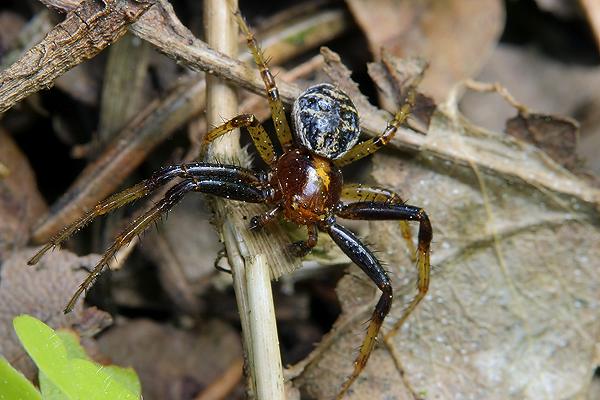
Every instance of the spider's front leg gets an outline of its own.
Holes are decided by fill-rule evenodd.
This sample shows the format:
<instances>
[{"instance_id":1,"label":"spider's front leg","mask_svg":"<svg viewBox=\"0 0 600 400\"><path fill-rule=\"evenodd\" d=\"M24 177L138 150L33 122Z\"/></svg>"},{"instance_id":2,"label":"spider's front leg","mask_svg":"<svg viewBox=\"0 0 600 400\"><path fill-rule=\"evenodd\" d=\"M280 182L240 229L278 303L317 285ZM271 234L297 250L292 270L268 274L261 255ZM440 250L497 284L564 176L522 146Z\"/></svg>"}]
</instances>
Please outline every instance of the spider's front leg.
<instances>
[{"instance_id":1,"label":"spider's front leg","mask_svg":"<svg viewBox=\"0 0 600 400\"><path fill-rule=\"evenodd\" d=\"M430 246L432 239L432 228L428 217L424 210L418 207L404 204L391 204L371 201L354 203L342 206L340 210L336 215L342 218L360 220L396 220L419 221L419 227L417 253L417 268L418 272L417 287L418 291L416 295L409 304L400 318L394 325L391 330L386 333L385 338L387 339L393 337L420 302L425 296L429 288L430 272Z\"/></svg>"},{"instance_id":2,"label":"spider's front leg","mask_svg":"<svg viewBox=\"0 0 600 400\"><path fill-rule=\"evenodd\" d=\"M254 145L262 159L267 165L271 165L276 161L277 157L272 142L263 126L253 114L243 114L233 118L208 132L204 138L202 145L202 154L206 153L207 146L217 138L236 129L243 127L247 129L250 135Z\"/></svg>"},{"instance_id":3,"label":"spider's front leg","mask_svg":"<svg viewBox=\"0 0 600 400\"><path fill-rule=\"evenodd\" d=\"M278 139L284 150L290 149L292 143L292 136L289 124L287 120L283 103L280 97L278 89L273 75L270 71L263 54L252 32L247 25L239 11L235 11L235 15L242 31L246 36L247 44L253 56L255 62L260 72L261 77L264 83L273 121L276 131Z\"/></svg>"},{"instance_id":4,"label":"spider's front leg","mask_svg":"<svg viewBox=\"0 0 600 400\"><path fill-rule=\"evenodd\" d=\"M416 102L417 96L416 88L422 79L424 71L414 78L408 87L401 106L392 119L388 123L386 128L380 136L360 142L339 159L333 160L337 167L341 167L354 162L374 153L389 143L395 135L398 129L408 118Z\"/></svg>"},{"instance_id":5,"label":"spider's front leg","mask_svg":"<svg viewBox=\"0 0 600 400\"><path fill-rule=\"evenodd\" d=\"M252 185L258 185L261 181L254 172L236 166L218 165L206 163L192 163L165 167L156 172L149 178L133 186L115 194L100 202L76 221L69 225L49 240L46 245L28 261L29 266L36 264L47 251L59 245L79 230L96 218L112 211L136 200L146 196L175 178L192 179L208 178L209 177L221 179L237 179L241 182Z\"/></svg>"},{"instance_id":6,"label":"spider's front leg","mask_svg":"<svg viewBox=\"0 0 600 400\"><path fill-rule=\"evenodd\" d=\"M48 249L65 239L72 233L96 217L147 194L161 185L176 177L183 177L184 180L170 188L158 203L128 225L126 229L118 236L85 280L79 287L65 308L65 312L71 311L77 300L90 285L120 248L129 243L135 236L140 234L178 203L187 193L194 191L224 197L229 199L257 203L264 202L271 196L264 175L240 167L229 165L219 165L204 163L187 164L167 167L156 173L149 179L131 188L110 197L98 205L81 219L67 228L47 245L30 260L30 264L37 262Z\"/></svg>"},{"instance_id":7,"label":"spider's front leg","mask_svg":"<svg viewBox=\"0 0 600 400\"><path fill-rule=\"evenodd\" d=\"M376 306L368 327L366 335L360 348L359 353L354 363L354 369L351 375L344 383L336 399L341 399L348 389L356 379L364 368L374 347L380 329L384 319L389 312L392 304L393 294L391 283L387 274L379 262L370 250L350 231L331 220L329 220L326 225L320 228L324 230L329 234L334 241L349 258L364 271L382 292L382 294Z\"/></svg>"}]
</instances>

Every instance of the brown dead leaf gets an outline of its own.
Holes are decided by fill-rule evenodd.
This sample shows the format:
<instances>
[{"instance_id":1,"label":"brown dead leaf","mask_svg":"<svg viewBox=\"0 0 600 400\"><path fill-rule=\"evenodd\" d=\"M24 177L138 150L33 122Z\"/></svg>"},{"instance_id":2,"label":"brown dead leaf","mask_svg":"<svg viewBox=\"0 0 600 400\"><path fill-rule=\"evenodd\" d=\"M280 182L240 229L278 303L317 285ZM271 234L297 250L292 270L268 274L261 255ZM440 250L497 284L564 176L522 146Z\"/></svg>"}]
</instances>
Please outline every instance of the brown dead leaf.
<instances>
[{"instance_id":1,"label":"brown dead leaf","mask_svg":"<svg viewBox=\"0 0 600 400\"><path fill-rule=\"evenodd\" d=\"M418 77L427 73L427 65L425 61L420 59L409 59L405 60L395 57L383 48L380 63L369 63L368 68L369 75L373 80L383 95L388 99L393 109L388 109L389 112L394 113L406 99L407 89L414 81ZM422 133L426 133L432 116L436 108L435 103L433 99L418 92L415 104L412 110L407 124L412 128Z\"/></svg>"},{"instance_id":2,"label":"brown dead leaf","mask_svg":"<svg viewBox=\"0 0 600 400\"><path fill-rule=\"evenodd\" d=\"M586 166L600 173L600 158L596 156L600 150L600 96L596 88L600 85L600 71L597 67L563 63L554 60L534 49L518 47L504 44L497 48L477 79L486 82L499 82L520 102L525 104L530 108L546 114L563 115L577 119L581 125L580 138L577 148L578 156L588 161ZM514 108L499 96L481 94L469 90L461 101L461 109L470 120L495 131L504 131L506 120L514 116Z\"/></svg>"},{"instance_id":3,"label":"brown dead leaf","mask_svg":"<svg viewBox=\"0 0 600 400\"><path fill-rule=\"evenodd\" d=\"M33 249L15 252L1 264L0 278L0 352L14 366L32 379L36 370L19 343L12 327L12 319L21 314L30 314L54 328L72 328L84 336L91 336L111 324L112 318L106 313L93 308L84 308L80 301L71 313L65 315L62 311L70 296L87 275L85 268L92 268L98 260L98 256L94 255L79 257L67 251L58 251L48 254L34 267L27 266L27 261L34 253Z\"/></svg>"},{"instance_id":4,"label":"brown dead leaf","mask_svg":"<svg viewBox=\"0 0 600 400\"><path fill-rule=\"evenodd\" d=\"M383 46L396 56L401 57L417 56L429 61L431 66L421 87L424 92L433 96L437 102L445 100L449 90L456 83L475 74L486 61L488 55L495 46L502 32L504 23L503 6L500 0L470 1L455 0L449 1L428 1L416 0L400 2L396 0L346 0L355 19L364 32L369 43L371 52L377 58Z\"/></svg>"},{"instance_id":5,"label":"brown dead leaf","mask_svg":"<svg viewBox=\"0 0 600 400\"><path fill-rule=\"evenodd\" d=\"M231 327L217 321L204 323L196 329L186 331L167 325L158 324L149 320L137 320L126 322L101 336L98 341L101 351L112 359L115 364L132 366L140 377L144 398L170 400L190 399L223 373L241 354L240 339Z\"/></svg>"},{"instance_id":6,"label":"brown dead leaf","mask_svg":"<svg viewBox=\"0 0 600 400\"><path fill-rule=\"evenodd\" d=\"M352 387L348 398L412 399L413 393L431 399L483 398L488 399L556 399L584 397L597 362L594 357L599 329L600 285L597 270L600 253L600 233L597 226L598 211L575 197L566 198L522 181L507 180L503 176L469 166L451 165L424 152L418 160L376 154L373 176L377 184L404 192L410 203L426 208L434 227L433 263L434 269L429 294L394 340L392 349L380 345L371 357L366 369ZM342 280L339 287L343 313L330 337L315 352L313 359L297 382L314 398L328 398L334 395L352 368L352 362L364 333L364 322L369 316L378 293L359 270ZM478 151L496 152L507 161L529 155L533 175L536 168L559 171L560 166L534 162L541 150L512 140L514 146L506 148L508 137L471 126L452 111L440 111L434 116L425 147L435 149L439 143L452 143L456 150L467 154ZM415 272L405 251L398 225L392 222L373 222L367 240L377 246L392 275L396 294L393 309L386 321L387 326L400 316L403 307L415 293Z\"/></svg>"},{"instance_id":7,"label":"brown dead leaf","mask_svg":"<svg viewBox=\"0 0 600 400\"><path fill-rule=\"evenodd\" d=\"M575 166L577 159L576 154L579 126L577 122L569 118L561 117L538 113L532 113L520 114L508 120L506 126L506 132L510 135L535 145L546 152L553 159L567 168L571 170Z\"/></svg>"},{"instance_id":8,"label":"brown dead leaf","mask_svg":"<svg viewBox=\"0 0 600 400\"><path fill-rule=\"evenodd\" d=\"M28 160L15 143L8 132L0 127L0 160L7 170L7 175L0 180L0 261L9 256L10 252L26 244L29 237L29 231L37 219L46 212L47 208L46 204L38 190L34 174L30 167Z\"/></svg>"}]
</instances>

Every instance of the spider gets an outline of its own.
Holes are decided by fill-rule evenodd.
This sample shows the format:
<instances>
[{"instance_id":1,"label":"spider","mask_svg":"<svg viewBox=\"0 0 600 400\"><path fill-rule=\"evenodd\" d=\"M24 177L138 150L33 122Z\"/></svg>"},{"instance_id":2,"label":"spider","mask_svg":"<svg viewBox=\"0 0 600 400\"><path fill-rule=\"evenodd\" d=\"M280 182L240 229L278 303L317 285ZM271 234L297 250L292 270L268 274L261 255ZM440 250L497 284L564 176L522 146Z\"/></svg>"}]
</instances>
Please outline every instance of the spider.
<instances>
[{"instance_id":1,"label":"spider","mask_svg":"<svg viewBox=\"0 0 600 400\"><path fill-rule=\"evenodd\" d=\"M269 210L250 219L249 229L258 230L280 217L307 228L307 239L290 244L292 253L299 257L306 255L317 243L319 231L327 233L348 257L368 275L382 293L375 307L351 374L343 384L337 398L341 398L363 370L373 349L382 324L392 305L393 291L388 275L372 252L350 231L337 223L337 218L360 220L399 220L403 234L417 262L417 293L385 337L390 337L397 331L427 293L430 273L430 246L433 230L424 209L405 204L397 194L388 189L357 184L344 184L340 168L376 152L393 138L399 126L406 121L415 102L418 77L407 89L401 106L380 136L358 143L360 133L358 112L348 95L331 84L323 83L308 88L294 101L292 112L293 125L291 129L273 76L254 36L237 11L236 17L263 80L278 140L284 152L278 156L269 135L253 114L240 115L211 130L204 139L205 146L224 134L243 127L247 130L260 156L269 167L268 172L259 172L233 165L198 162L164 167L142 182L107 198L51 239L27 264L33 265L50 249L58 245L95 218L151 193L176 178L180 178L157 204L130 223L105 252L102 258L79 287L65 308L65 313L70 312L78 299L90 286L116 252L177 204L188 192L199 192L238 201L268 204ZM419 221L418 246L414 250L407 221Z\"/></svg>"}]
</instances>

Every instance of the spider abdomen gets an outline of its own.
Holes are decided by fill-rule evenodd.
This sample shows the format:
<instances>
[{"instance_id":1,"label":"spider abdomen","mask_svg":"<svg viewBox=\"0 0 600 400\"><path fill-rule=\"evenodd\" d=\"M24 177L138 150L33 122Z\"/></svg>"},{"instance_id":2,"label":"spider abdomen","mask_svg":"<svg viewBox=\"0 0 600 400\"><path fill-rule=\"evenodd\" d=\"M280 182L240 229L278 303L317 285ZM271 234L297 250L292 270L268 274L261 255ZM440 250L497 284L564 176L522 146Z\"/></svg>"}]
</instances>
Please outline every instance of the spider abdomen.
<instances>
[{"instance_id":1,"label":"spider abdomen","mask_svg":"<svg viewBox=\"0 0 600 400\"><path fill-rule=\"evenodd\" d=\"M305 150L297 149L284 154L278 161L271 179L271 184L278 189L279 196L284 208L284 216L289 220L298 224L309 224L322 221L331 214L334 208L339 202L343 180L341 172L331 161L325 158L311 153Z\"/></svg>"},{"instance_id":2,"label":"spider abdomen","mask_svg":"<svg viewBox=\"0 0 600 400\"><path fill-rule=\"evenodd\" d=\"M314 153L333 160L342 156L354 146L358 140L360 131L358 113L352 101L347 94L330 84L325 83L312 86L305 90L294 102L292 113L295 129L296 140L302 145Z\"/></svg>"}]
</instances>

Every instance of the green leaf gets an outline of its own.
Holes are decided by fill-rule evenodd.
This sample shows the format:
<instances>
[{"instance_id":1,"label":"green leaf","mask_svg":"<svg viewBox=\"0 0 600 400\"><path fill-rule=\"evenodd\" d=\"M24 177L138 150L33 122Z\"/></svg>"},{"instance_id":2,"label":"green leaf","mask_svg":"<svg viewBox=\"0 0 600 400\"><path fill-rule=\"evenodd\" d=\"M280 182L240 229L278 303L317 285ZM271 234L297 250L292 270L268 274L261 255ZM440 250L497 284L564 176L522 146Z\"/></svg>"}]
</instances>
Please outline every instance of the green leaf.
<instances>
[{"instance_id":1,"label":"green leaf","mask_svg":"<svg viewBox=\"0 0 600 400\"><path fill-rule=\"evenodd\" d=\"M60 337L52 329L42 322L28 315L22 315L17 317L13 321L13 325L20 340L29 355L37 365L40 371L44 373L57 387L71 399L77 399L77 393L73 389L72 381L73 377L69 363L66 347Z\"/></svg>"},{"instance_id":2,"label":"green leaf","mask_svg":"<svg viewBox=\"0 0 600 400\"><path fill-rule=\"evenodd\" d=\"M39 376L40 390L42 394L43 400L70 400L70 398L66 395L44 374L40 371Z\"/></svg>"},{"instance_id":3,"label":"green leaf","mask_svg":"<svg viewBox=\"0 0 600 400\"><path fill-rule=\"evenodd\" d=\"M55 400L107 400L112 399L135 400L141 398L141 389L138 377L133 370L114 366L105 367L91 361L80 344L77 335L67 331L56 332L42 322L30 316L24 315L14 319L13 323L18 336L30 356L37 365L40 371L40 385L44 399Z\"/></svg>"},{"instance_id":4,"label":"green leaf","mask_svg":"<svg viewBox=\"0 0 600 400\"><path fill-rule=\"evenodd\" d=\"M41 400L42 398L40 394L30 381L26 378L18 371L11 366L6 359L0 356L0 399L23 400Z\"/></svg>"},{"instance_id":5,"label":"green leaf","mask_svg":"<svg viewBox=\"0 0 600 400\"><path fill-rule=\"evenodd\" d=\"M79 337L76 333L72 331L59 329L56 333L60 338L65 346L67 352L67 356L69 359L73 359L77 358L90 360L90 358L87 354L83 346L81 346Z\"/></svg>"},{"instance_id":6,"label":"green leaf","mask_svg":"<svg viewBox=\"0 0 600 400\"><path fill-rule=\"evenodd\" d=\"M72 364L73 380L77 387L77 390L82 399L97 400L119 399L128 400L137 400L141 397L135 394L124 387L117 379L113 379L111 372L108 371L109 368L100 365L87 360L77 359L73 359Z\"/></svg>"},{"instance_id":7,"label":"green leaf","mask_svg":"<svg viewBox=\"0 0 600 400\"><path fill-rule=\"evenodd\" d=\"M105 367L105 371L116 381L120 383L120 384L139 398L141 397L141 384L139 378L133 368L125 368L113 365Z\"/></svg>"}]
</instances>

